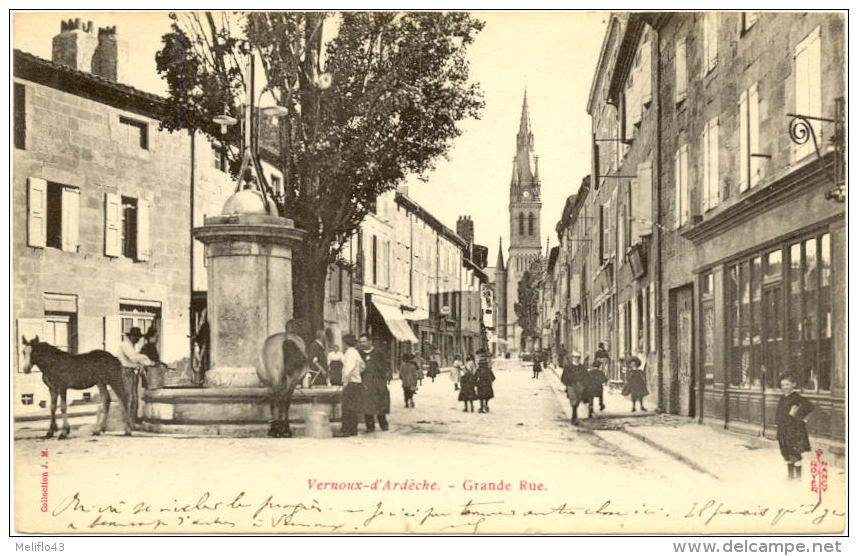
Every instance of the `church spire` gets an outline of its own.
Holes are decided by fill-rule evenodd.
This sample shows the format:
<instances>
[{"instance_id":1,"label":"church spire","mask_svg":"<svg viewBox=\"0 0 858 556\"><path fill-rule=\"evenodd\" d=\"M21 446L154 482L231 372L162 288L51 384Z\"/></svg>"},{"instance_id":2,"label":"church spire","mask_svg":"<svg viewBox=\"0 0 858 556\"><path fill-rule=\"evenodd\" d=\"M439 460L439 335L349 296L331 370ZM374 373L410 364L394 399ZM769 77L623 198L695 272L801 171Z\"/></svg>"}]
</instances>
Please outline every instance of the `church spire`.
<instances>
[{"instance_id":1,"label":"church spire","mask_svg":"<svg viewBox=\"0 0 858 556\"><path fill-rule=\"evenodd\" d=\"M511 198L518 199L524 190L529 190L525 196L531 195L530 201L536 200L539 195L539 187L538 164L534 149L534 137L531 125L527 95L527 90L525 89L523 97L519 130L517 134L517 143L516 154L513 160L513 168L510 185L511 189Z\"/></svg>"},{"instance_id":2,"label":"church spire","mask_svg":"<svg viewBox=\"0 0 858 556\"><path fill-rule=\"evenodd\" d=\"M504 270L503 250L502 245L502 237L499 237L499 241L498 254L496 264L496 269L502 271Z\"/></svg>"},{"instance_id":3,"label":"church spire","mask_svg":"<svg viewBox=\"0 0 858 556\"><path fill-rule=\"evenodd\" d=\"M532 133L527 100L527 91L525 88L523 99L520 123L520 128L517 137L517 143L519 147L524 146L533 146L533 135Z\"/></svg>"}]
</instances>

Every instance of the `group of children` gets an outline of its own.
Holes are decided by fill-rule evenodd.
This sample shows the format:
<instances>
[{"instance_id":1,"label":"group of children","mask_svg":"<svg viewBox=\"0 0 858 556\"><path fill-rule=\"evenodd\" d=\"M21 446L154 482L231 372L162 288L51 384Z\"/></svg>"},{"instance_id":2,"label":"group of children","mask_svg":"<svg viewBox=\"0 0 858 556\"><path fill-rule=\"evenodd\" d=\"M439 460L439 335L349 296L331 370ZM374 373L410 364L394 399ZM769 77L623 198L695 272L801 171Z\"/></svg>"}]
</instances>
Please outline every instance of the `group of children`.
<instances>
[{"instance_id":1,"label":"group of children","mask_svg":"<svg viewBox=\"0 0 858 556\"><path fill-rule=\"evenodd\" d=\"M451 373L451 379L454 383L454 390L458 391L458 401L462 401L464 405L463 412L474 412L474 400L480 400L479 413L489 413L489 402L494 396L492 383L496 380L486 353L482 350L477 353L478 359L472 355L468 355L463 362L461 355L456 355Z\"/></svg>"},{"instance_id":2,"label":"group of children","mask_svg":"<svg viewBox=\"0 0 858 556\"><path fill-rule=\"evenodd\" d=\"M811 450L805 420L814 408L813 404L796 391L797 380L789 372L780 377L779 384L782 394L776 410L777 440L781 454L787 464L787 475L790 480L800 480L802 472L801 462L803 453ZM580 402L588 403L589 416L592 416L594 399L598 397L601 411L605 408L602 395L602 385L608 381L600 367L605 358L597 352L594 364L590 365L586 359L580 364L580 354L574 351L564 366L564 371L561 380L567 387L567 393L573 410L572 423L577 424L577 407ZM645 374L641 367L641 360L635 356L624 359L627 366L622 394L632 398L632 412L639 405L641 411L646 411L642 401L649 393ZM535 363L533 378L538 378L538 371ZM604 347L600 343L600 351Z\"/></svg>"}]
</instances>

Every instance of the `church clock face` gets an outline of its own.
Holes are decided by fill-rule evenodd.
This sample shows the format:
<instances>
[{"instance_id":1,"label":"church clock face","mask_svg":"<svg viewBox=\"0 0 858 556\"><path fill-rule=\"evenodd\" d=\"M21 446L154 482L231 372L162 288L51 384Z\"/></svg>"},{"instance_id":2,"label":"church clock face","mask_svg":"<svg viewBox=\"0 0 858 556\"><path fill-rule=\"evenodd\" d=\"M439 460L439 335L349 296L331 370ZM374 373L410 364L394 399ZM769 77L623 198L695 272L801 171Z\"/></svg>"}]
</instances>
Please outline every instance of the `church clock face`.
<instances>
[{"instance_id":1,"label":"church clock face","mask_svg":"<svg viewBox=\"0 0 858 556\"><path fill-rule=\"evenodd\" d=\"M530 197L530 192L526 190L524 191L523 191L522 195L524 199L529 199Z\"/></svg>"}]
</instances>

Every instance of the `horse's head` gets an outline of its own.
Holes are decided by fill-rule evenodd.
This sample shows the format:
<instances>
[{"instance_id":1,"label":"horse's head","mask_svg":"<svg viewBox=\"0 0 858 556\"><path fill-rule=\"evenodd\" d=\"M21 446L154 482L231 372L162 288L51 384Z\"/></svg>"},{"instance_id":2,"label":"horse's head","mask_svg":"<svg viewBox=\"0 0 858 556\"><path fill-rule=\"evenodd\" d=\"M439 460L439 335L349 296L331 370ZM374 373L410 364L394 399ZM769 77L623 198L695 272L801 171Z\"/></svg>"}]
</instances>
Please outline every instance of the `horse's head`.
<instances>
[{"instance_id":1,"label":"horse's head","mask_svg":"<svg viewBox=\"0 0 858 556\"><path fill-rule=\"evenodd\" d=\"M32 356L33 349L39 344L39 340L38 335L31 340L28 340L22 336L23 349L22 354L22 373L30 373L33 365Z\"/></svg>"}]
</instances>

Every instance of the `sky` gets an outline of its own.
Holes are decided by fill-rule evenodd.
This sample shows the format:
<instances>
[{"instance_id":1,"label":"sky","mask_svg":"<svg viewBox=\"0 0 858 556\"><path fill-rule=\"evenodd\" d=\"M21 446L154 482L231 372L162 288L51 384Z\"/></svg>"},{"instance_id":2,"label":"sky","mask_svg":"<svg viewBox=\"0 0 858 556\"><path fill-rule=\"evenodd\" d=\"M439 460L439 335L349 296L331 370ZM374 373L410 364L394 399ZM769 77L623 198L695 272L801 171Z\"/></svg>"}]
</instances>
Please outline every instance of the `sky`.
<instances>
[{"instance_id":1,"label":"sky","mask_svg":"<svg viewBox=\"0 0 858 556\"><path fill-rule=\"evenodd\" d=\"M489 264L495 264L499 236L503 238L504 250L509 246L508 191L523 96L526 87L542 185L542 243L548 235L552 246L558 242L554 228L568 196L575 193L583 177L589 173L590 118L586 112L587 100L608 17L606 13L574 12L474 12L486 25L468 51L472 81L479 83L484 93L485 106L481 119L459 122L463 133L454 143L447 160L438 160L436 170L427 174L427 183L412 177L406 180L410 196L454 231L457 217L470 214L475 226L475 242L489 246ZM126 72L127 84L156 94L165 94L166 88L155 70L154 53L160 48L160 37L170 29L166 12L130 13L93 12L76 13L14 13L12 46L50 60L52 39L60 30L60 21L74 16L93 23L94 28L117 25L117 33L130 42L128 65L135 70Z\"/></svg>"}]
</instances>

